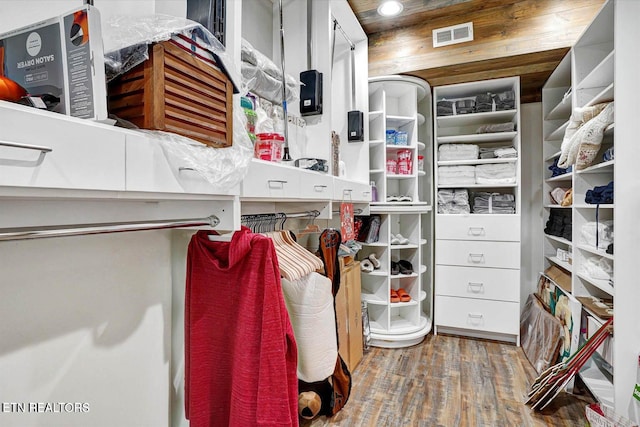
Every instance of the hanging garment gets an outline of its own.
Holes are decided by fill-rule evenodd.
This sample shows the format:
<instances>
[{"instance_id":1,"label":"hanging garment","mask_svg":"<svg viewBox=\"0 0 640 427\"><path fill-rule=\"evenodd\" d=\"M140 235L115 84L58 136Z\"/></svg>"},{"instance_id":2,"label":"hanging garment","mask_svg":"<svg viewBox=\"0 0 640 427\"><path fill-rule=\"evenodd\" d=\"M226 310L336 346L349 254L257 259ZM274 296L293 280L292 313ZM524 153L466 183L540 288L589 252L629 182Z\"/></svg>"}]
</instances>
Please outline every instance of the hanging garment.
<instances>
[{"instance_id":1,"label":"hanging garment","mask_svg":"<svg viewBox=\"0 0 640 427\"><path fill-rule=\"evenodd\" d=\"M297 350L293 332L284 301L274 245L270 238L252 232L245 226L235 233L230 242L210 241L208 231L199 231L192 238L188 248L185 302L185 413L192 427L231 426L297 426Z\"/></svg>"},{"instance_id":2,"label":"hanging garment","mask_svg":"<svg viewBox=\"0 0 640 427\"><path fill-rule=\"evenodd\" d=\"M335 364L338 353L338 346L336 338L335 316L331 280L315 271L297 280L282 279L283 290L288 311L294 330L298 352L298 378L306 382L314 382L324 380L334 372Z\"/></svg>"}]
</instances>

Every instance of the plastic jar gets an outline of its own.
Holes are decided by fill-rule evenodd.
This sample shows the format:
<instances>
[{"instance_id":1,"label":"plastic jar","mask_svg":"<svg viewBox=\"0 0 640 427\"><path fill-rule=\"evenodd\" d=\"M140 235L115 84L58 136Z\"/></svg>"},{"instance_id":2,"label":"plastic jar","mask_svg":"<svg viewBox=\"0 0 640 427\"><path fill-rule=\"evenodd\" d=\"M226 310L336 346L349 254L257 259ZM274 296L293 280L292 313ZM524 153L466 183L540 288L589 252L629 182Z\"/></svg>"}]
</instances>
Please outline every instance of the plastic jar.
<instances>
[{"instance_id":1,"label":"plastic jar","mask_svg":"<svg viewBox=\"0 0 640 427\"><path fill-rule=\"evenodd\" d=\"M389 145L395 145L395 139L396 131L394 130L386 130L386 134L385 132L386 138L386 144Z\"/></svg>"},{"instance_id":2,"label":"plastic jar","mask_svg":"<svg viewBox=\"0 0 640 427\"><path fill-rule=\"evenodd\" d=\"M409 159L404 159L402 160L398 160L397 165L398 174L403 175L410 175L412 171L412 161Z\"/></svg>"},{"instance_id":3,"label":"plastic jar","mask_svg":"<svg viewBox=\"0 0 640 427\"><path fill-rule=\"evenodd\" d=\"M402 149L404 150L398 150L397 153L397 159L398 161L405 160L411 160L412 156L412 151L407 149Z\"/></svg>"},{"instance_id":4,"label":"plastic jar","mask_svg":"<svg viewBox=\"0 0 640 427\"><path fill-rule=\"evenodd\" d=\"M403 131L397 131L395 134L395 145L404 145L404 146L408 145L408 137L407 132Z\"/></svg>"},{"instance_id":5,"label":"plastic jar","mask_svg":"<svg viewBox=\"0 0 640 427\"><path fill-rule=\"evenodd\" d=\"M420 171L424 171L424 156L422 155L418 155L418 170Z\"/></svg>"},{"instance_id":6,"label":"plastic jar","mask_svg":"<svg viewBox=\"0 0 640 427\"><path fill-rule=\"evenodd\" d=\"M256 135L257 139L254 145L254 156L262 160L278 162L282 159L284 141L284 137L282 135L275 133L260 133Z\"/></svg>"},{"instance_id":7,"label":"plastic jar","mask_svg":"<svg viewBox=\"0 0 640 427\"><path fill-rule=\"evenodd\" d=\"M392 174L396 174L397 172L397 161L392 159L388 159L386 162L386 169L387 173Z\"/></svg>"}]
</instances>

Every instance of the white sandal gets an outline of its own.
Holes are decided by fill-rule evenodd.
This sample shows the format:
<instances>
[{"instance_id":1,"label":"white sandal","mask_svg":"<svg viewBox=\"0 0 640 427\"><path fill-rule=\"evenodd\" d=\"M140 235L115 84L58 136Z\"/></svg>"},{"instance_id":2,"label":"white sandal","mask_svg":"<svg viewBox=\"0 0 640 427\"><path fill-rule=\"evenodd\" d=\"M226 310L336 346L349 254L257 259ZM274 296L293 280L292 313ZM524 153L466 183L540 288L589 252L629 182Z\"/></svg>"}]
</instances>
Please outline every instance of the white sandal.
<instances>
[{"instance_id":1,"label":"white sandal","mask_svg":"<svg viewBox=\"0 0 640 427\"><path fill-rule=\"evenodd\" d=\"M372 264L374 268L375 269L379 269L381 266L381 264L379 260L377 259L375 254L373 253L368 256L368 259Z\"/></svg>"},{"instance_id":2,"label":"white sandal","mask_svg":"<svg viewBox=\"0 0 640 427\"><path fill-rule=\"evenodd\" d=\"M368 259L364 259L366 260L362 260L360 264L361 271L371 273L369 272L373 272L374 268L374 267L370 260Z\"/></svg>"}]
</instances>

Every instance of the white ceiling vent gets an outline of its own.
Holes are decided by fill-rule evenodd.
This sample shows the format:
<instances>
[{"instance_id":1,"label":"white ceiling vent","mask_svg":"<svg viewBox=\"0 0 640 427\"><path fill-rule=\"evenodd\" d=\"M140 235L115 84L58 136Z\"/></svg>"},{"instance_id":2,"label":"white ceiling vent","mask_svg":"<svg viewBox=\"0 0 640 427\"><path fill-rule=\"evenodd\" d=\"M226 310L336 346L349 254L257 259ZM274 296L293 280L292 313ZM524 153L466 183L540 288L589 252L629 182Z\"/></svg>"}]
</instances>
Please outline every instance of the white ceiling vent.
<instances>
[{"instance_id":1,"label":"white ceiling vent","mask_svg":"<svg viewBox=\"0 0 640 427\"><path fill-rule=\"evenodd\" d=\"M433 30L433 47L435 48L474 40L473 39L473 23L471 22L465 23Z\"/></svg>"}]
</instances>

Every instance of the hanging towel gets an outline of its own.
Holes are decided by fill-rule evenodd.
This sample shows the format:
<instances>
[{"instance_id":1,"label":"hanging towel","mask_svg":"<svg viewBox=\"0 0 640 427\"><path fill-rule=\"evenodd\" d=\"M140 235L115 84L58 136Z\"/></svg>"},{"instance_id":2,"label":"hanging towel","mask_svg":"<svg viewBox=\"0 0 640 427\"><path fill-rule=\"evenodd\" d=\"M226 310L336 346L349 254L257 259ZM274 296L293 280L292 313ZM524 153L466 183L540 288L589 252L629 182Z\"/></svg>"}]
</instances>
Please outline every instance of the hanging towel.
<instances>
[{"instance_id":1,"label":"hanging towel","mask_svg":"<svg viewBox=\"0 0 640 427\"><path fill-rule=\"evenodd\" d=\"M293 331L284 301L274 245L268 237L253 233L245 226L235 232L230 242L211 241L206 230L199 231L192 238L188 247L185 299L185 413L192 427L231 426L298 426L297 399L297 350Z\"/></svg>"}]
</instances>

